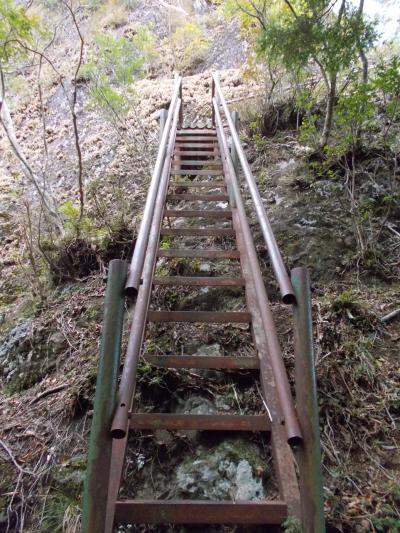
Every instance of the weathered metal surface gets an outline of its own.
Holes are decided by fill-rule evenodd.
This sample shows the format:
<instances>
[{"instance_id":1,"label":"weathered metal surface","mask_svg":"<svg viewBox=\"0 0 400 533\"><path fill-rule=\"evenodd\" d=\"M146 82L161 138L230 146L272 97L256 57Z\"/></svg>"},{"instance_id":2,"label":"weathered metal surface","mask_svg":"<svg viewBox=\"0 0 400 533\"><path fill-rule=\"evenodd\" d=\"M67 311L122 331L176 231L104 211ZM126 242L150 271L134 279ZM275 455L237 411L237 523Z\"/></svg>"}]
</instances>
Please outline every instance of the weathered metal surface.
<instances>
[{"instance_id":1,"label":"weathered metal surface","mask_svg":"<svg viewBox=\"0 0 400 533\"><path fill-rule=\"evenodd\" d=\"M165 368L193 368L216 369L244 369L248 370L255 369L259 369L259 357L222 356L216 356L194 355L196 356L181 355L177 356L173 355L149 355L145 354L143 357L148 363Z\"/></svg>"},{"instance_id":2,"label":"weathered metal surface","mask_svg":"<svg viewBox=\"0 0 400 533\"><path fill-rule=\"evenodd\" d=\"M129 431L128 424L125 431L127 435L121 439L113 439L110 475L108 487L108 491L107 512L104 533L111 533L114 531L114 522L115 504L118 498L119 490L121 482L126 450ZM101 529L98 533L103 533Z\"/></svg>"},{"instance_id":3,"label":"weathered metal surface","mask_svg":"<svg viewBox=\"0 0 400 533\"><path fill-rule=\"evenodd\" d=\"M194 277L178 276L165 276L163 277L154 278L153 283L155 285L167 285L190 286L244 286L244 278L217 277L213 277L199 276Z\"/></svg>"},{"instance_id":4,"label":"weathered metal surface","mask_svg":"<svg viewBox=\"0 0 400 533\"><path fill-rule=\"evenodd\" d=\"M182 165L183 166L217 166L222 169L222 161L219 159L196 160L184 160L180 159L179 161L175 161L173 158L172 164L178 163Z\"/></svg>"},{"instance_id":5,"label":"weathered metal surface","mask_svg":"<svg viewBox=\"0 0 400 533\"><path fill-rule=\"evenodd\" d=\"M302 267L293 269L291 273L291 279L296 297L296 303L293 307L294 319L295 349L295 382L297 409L299 419L304 438L298 449L298 458L301 502L302 508L302 524L304 533L321 533L325 531L323 496L322 465L320 445L320 439L317 394L314 351L313 344L310 283L307 269Z\"/></svg>"},{"instance_id":6,"label":"weathered metal surface","mask_svg":"<svg viewBox=\"0 0 400 533\"><path fill-rule=\"evenodd\" d=\"M125 438L128 416L133 399L136 383L136 370L142 344L147 312L152 284L152 279L156 262L162 216L167 192L172 150L173 150L175 136L172 135L169 141L165 160L154 210L143 271L143 283L139 286L138 297L134 311L118 395L118 401L114 416L111 430L114 438ZM179 99L174 114L171 130L175 131L179 117L180 101Z\"/></svg>"},{"instance_id":7,"label":"weathered metal surface","mask_svg":"<svg viewBox=\"0 0 400 533\"><path fill-rule=\"evenodd\" d=\"M116 507L116 521L120 523L155 523L166 524L170 523L193 524L282 524L287 517L287 507L284 502L278 501L221 502L186 500L166 500L162 501L156 500L130 500L117 502Z\"/></svg>"},{"instance_id":8,"label":"weathered metal surface","mask_svg":"<svg viewBox=\"0 0 400 533\"><path fill-rule=\"evenodd\" d=\"M213 150L205 150L201 149L197 150L181 150L182 146L178 146L180 147L175 147L175 155L180 155L183 157L201 156L202 157L215 157L219 156L219 153L217 147Z\"/></svg>"},{"instance_id":9,"label":"weathered metal surface","mask_svg":"<svg viewBox=\"0 0 400 533\"><path fill-rule=\"evenodd\" d=\"M201 311L148 311L147 317L150 322L189 322L212 323L249 323L251 319L250 313L246 312L223 312Z\"/></svg>"},{"instance_id":10,"label":"weathered metal surface","mask_svg":"<svg viewBox=\"0 0 400 533\"><path fill-rule=\"evenodd\" d=\"M237 150L234 144L234 142L231 147L231 155L232 161L236 175L238 175L239 167L239 160ZM238 132L239 130L239 115L237 111L233 111L231 115L232 117L232 121L236 131Z\"/></svg>"},{"instance_id":11,"label":"weathered metal surface","mask_svg":"<svg viewBox=\"0 0 400 533\"><path fill-rule=\"evenodd\" d=\"M153 218L156 200L160 184L167 148L171 133L175 136L177 122L174 119L175 110L177 109L182 82L182 78L178 76L176 79L172 99L163 131L148 193L133 254L131 261L128 278L126 284L125 293L132 298L136 298L141 279L149 235ZM171 129L175 122L175 130Z\"/></svg>"},{"instance_id":12,"label":"weathered metal surface","mask_svg":"<svg viewBox=\"0 0 400 533\"><path fill-rule=\"evenodd\" d=\"M110 262L105 300L103 326L96 386L96 391L88 451L87 470L84 487L83 501L82 528L83 533L103 533L106 516L106 507L108 496L108 486L111 461L112 439L109 432L116 401L124 311L124 300L123 293L127 271L126 261L114 260Z\"/></svg>"},{"instance_id":13,"label":"weathered metal surface","mask_svg":"<svg viewBox=\"0 0 400 533\"><path fill-rule=\"evenodd\" d=\"M232 219L232 214L230 210L219 210L215 211L211 210L164 210L164 217L177 218L175 217L182 218L180 217L189 218L194 218L217 219Z\"/></svg>"},{"instance_id":14,"label":"weathered metal surface","mask_svg":"<svg viewBox=\"0 0 400 533\"><path fill-rule=\"evenodd\" d=\"M179 143L184 142L182 143L189 142L217 142L217 138L213 136L196 136L184 135L180 135L179 137L178 135L176 141Z\"/></svg>"},{"instance_id":15,"label":"weathered metal surface","mask_svg":"<svg viewBox=\"0 0 400 533\"><path fill-rule=\"evenodd\" d=\"M241 260L242 272L246 282L246 303L252 315L252 333L255 346L258 352L260 364L260 382L265 404L271 419L271 441L273 461L278 483L280 498L287 503L290 516L300 518L300 500L298 484L293 454L287 442L287 436L285 427L282 423L283 418L279 403L278 393L269 355L268 345L259 310L250 264L241 231L238 214L234 212L233 224L237 231L237 244L241 252Z\"/></svg>"},{"instance_id":16,"label":"weathered metal surface","mask_svg":"<svg viewBox=\"0 0 400 533\"><path fill-rule=\"evenodd\" d=\"M272 266L278 283L280 288L282 299L285 303L290 304L294 302L295 298L289 277L286 269L267 214L255 180L246 157L238 134L228 108L219 83L218 77L213 75L216 91L217 98L223 109L237 154L253 201L257 216L267 248Z\"/></svg>"},{"instance_id":17,"label":"weathered metal surface","mask_svg":"<svg viewBox=\"0 0 400 533\"><path fill-rule=\"evenodd\" d=\"M266 416L254 415L226 415L222 414L208 415L184 414L156 413L131 413L130 418L130 428L136 430L164 429L175 430L197 430L201 431L205 430L220 431L237 431L268 432L270 429L270 423Z\"/></svg>"},{"instance_id":18,"label":"weathered metal surface","mask_svg":"<svg viewBox=\"0 0 400 533\"><path fill-rule=\"evenodd\" d=\"M234 236L235 234L234 230L227 228L162 228L160 232L161 235L190 236Z\"/></svg>"},{"instance_id":19,"label":"weathered metal surface","mask_svg":"<svg viewBox=\"0 0 400 533\"><path fill-rule=\"evenodd\" d=\"M167 201L177 200L180 201L213 201L226 202L230 199L228 195L220 194L214 194L210 193L206 194L187 194L183 193L181 194L169 194L167 197Z\"/></svg>"},{"instance_id":20,"label":"weathered metal surface","mask_svg":"<svg viewBox=\"0 0 400 533\"><path fill-rule=\"evenodd\" d=\"M301 441L302 436L296 413L288 379L273 318L261 272L256 251L236 176L223 129L222 120L216 101L214 99L215 117L222 156L225 166L225 173L228 177L229 187L233 193L237 212L240 222L240 228L249 261L260 314L268 345L268 349L274 375L278 390L279 401L281 406L289 442L293 445Z\"/></svg>"},{"instance_id":21,"label":"weathered metal surface","mask_svg":"<svg viewBox=\"0 0 400 533\"><path fill-rule=\"evenodd\" d=\"M215 129L211 129L203 128L205 129L200 128L196 129L188 129L184 128L186 129L178 129L177 134L180 135L209 135L216 136L216 132Z\"/></svg>"},{"instance_id":22,"label":"weathered metal surface","mask_svg":"<svg viewBox=\"0 0 400 533\"><path fill-rule=\"evenodd\" d=\"M210 142L197 142L199 143L191 142L187 142L183 143L183 142L176 146L177 149L190 148L195 148L200 149L205 148L210 149L215 148L216 152L218 150L218 146L217 145Z\"/></svg>"},{"instance_id":23,"label":"weathered metal surface","mask_svg":"<svg viewBox=\"0 0 400 533\"><path fill-rule=\"evenodd\" d=\"M237 250L221 250L207 249L209 250L201 249L169 249L167 250L159 250L158 255L160 257L174 257L205 258L212 258L216 259L220 258L235 259L240 259L240 252Z\"/></svg>"},{"instance_id":24,"label":"weathered metal surface","mask_svg":"<svg viewBox=\"0 0 400 533\"><path fill-rule=\"evenodd\" d=\"M221 188L226 187L226 183L223 181L173 181L169 183L171 188L183 187L200 188L204 187L205 188Z\"/></svg>"},{"instance_id":25,"label":"weathered metal surface","mask_svg":"<svg viewBox=\"0 0 400 533\"><path fill-rule=\"evenodd\" d=\"M213 169L208 170L186 169L171 169L171 175L177 175L190 176L188 175L197 176L221 176L222 174L222 170L211 170Z\"/></svg>"}]
</instances>

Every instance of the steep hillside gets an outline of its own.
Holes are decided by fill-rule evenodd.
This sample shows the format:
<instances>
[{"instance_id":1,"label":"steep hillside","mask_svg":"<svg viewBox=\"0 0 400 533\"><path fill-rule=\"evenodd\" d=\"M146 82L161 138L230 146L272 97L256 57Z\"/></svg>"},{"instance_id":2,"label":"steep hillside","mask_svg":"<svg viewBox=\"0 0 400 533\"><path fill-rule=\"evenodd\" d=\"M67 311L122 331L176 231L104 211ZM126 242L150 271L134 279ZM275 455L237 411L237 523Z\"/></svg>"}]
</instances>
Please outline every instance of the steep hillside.
<instances>
[{"instance_id":1,"label":"steep hillside","mask_svg":"<svg viewBox=\"0 0 400 533\"><path fill-rule=\"evenodd\" d=\"M399 405L398 343L400 338L399 318L381 319L400 306L398 205L390 212L378 236L379 245L366 262L356 254L357 237L345 190L318 169L309 147L298 139L298 114L285 88L278 102L266 109L264 68L256 68L249 43L241 36L237 20L226 21L216 3L203 0L173 2L110 0L74 5L75 21L61 1L36 0L30 8L47 32L38 33L32 47L47 53L42 65L39 54L20 57L7 76L6 94L18 142L34 173L47 183L60 209L65 231L61 236L46 221L33 185L26 177L2 129L0 135L0 377L2 386L0 416L1 436L0 531L55 532L79 532L80 502L97 367L106 271L109 259L130 257L157 150L160 110L168 106L175 70L184 73L183 98L186 124L210 124L211 72L218 70L227 102L241 114L241 136L288 267L308 265L312 278L326 511L330 530L347 532L398 531L400 526L398 479L400 464L398 425ZM138 395L149 408L174 409L178 412L257 411L260 405L260 391L245 372L239 376L242 394L233 378L224 381L217 372L204 375L188 372L158 371L156 379L142 363ZM196 460L206 461L210 444L192 436L186 440L164 431L145 442L138 439L136 456L128 458L136 467L124 492L141 496L190 493L187 477L198 478L200 495L217 493L220 487L208 487L187 457L198 446ZM194 332L189 328L176 333L174 349L195 353L204 346L211 354L223 354L227 348L246 354L249 346L241 329ZM254 217L252 225L279 330L287 367L292 371L290 310L279 303L258 225ZM221 304L210 295L157 289L157 305L167 302L180 309L195 301L199 308ZM362 162L376 181L366 181L367 194L379 202L387 184L379 171L383 155L371 149ZM241 444L216 447L210 463L244 454L250 465L257 466L264 444L256 439L246 451ZM79 166L71 105L76 90L77 125L82 156L85 209L83 220L79 215ZM153 328L145 346L156 353L165 351L166 330ZM123 74L127 57L126 40L130 43L129 53L137 53L137 34L144 60L133 67L133 79ZM276 482L265 471L252 481L251 490L276 492ZM186 528L131 528L136 531L190 531ZM236 310L239 297L230 293L223 301ZM84 38L83 65L79 71L80 45L78 28ZM398 187L398 163L396 159L391 180ZM181 262L173 267L180 272L191 267ZM152 452L159 454L159 465L149 460ZM206 262L195 266L210 271L214 267Z\"/></svg>"}]
</instances>

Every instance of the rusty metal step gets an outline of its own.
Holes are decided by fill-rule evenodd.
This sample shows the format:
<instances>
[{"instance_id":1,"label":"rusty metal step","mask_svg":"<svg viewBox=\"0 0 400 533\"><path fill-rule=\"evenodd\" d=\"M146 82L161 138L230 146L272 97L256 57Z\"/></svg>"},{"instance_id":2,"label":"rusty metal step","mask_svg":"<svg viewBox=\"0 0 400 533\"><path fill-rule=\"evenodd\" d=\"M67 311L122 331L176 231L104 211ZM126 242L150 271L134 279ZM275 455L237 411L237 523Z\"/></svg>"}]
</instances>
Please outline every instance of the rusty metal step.
<instances>
[{"instance_id":1,"label":"rusty metal step","mask_svg":"<svg viewBox=\"0 0 400 533\"><path fill-rule=\"evenodd\" d=\"M197 524L251 524L280 525L287 519L287 506L285 502L276 500L236 502L196 500L127 500L116 502L115 513L115 519L117 523L149 523L160 524L164 523Z\"/></svg>"},{"instance_id":2,"label":"rusty metal step","mask_svg":"<svg viewBox=\"0 0 400 533\"><path fill-rule=\"evenodd\" d=\"M225 431L240 431L269 432L271 426L267 415L225 415L221 414L205 415L183 414L157 413L130 413L130 429L139 430L164 429L173 430L202 430Z\"/></svg>"},{"instance_id":3,"label":"rusty metal step","mask_svg":"<svg viewBox=\"0 0 400 533\"><path fill-rule=\"evenodd\" d=\"M238 370L242 369L251 370L259 369L260 366L258 357L253 356L249 357L231 356L213 356L197 355L193 356L185 355L145 355L142 357L149 363L156 366L164 368L193 368L210 369L229 369Z\"/></svg>"},{"instance_id":4,"label":"rusty metal step","mask_svg":"<svg viewBox=\"0 0 400 533\"><path fill-rule=\"evenodd\" d=\"M217 143L209 143L211 142L205 143L207 142L197 143L197 144L193 142L187 142L185 143L180 143L177 145L175 145L175 148L180 148L178 149L187 148L195 148L199 149L202 148L206 148L210 149L214 148L219 151ZM216 152L211 152L214 153Z\"/></svg>"},{"instance_id":5,"label":"rusty metal step","mask_svg":"<svg viewBox=\"0 0 400 533\"><path fill-rule=\"evenodd\" d=\"M160 235L181 236L202 236L206 237L217 236L235 236L235 230L228 228L161 228Z\"/></svg>"},{"instance_id":6,"label":"rusty metal step","mask_svg":"<svg viewBox=\"0 0 400 533\"><path fill-rule=\"evenodd\" d=\"M218 140L216 136L204 136L186 135L176 136L176 142L180 143L181 142L215 142L215 144Z\"/></svg>"},{"instance_id":7,"label":"rusty metal step","mask_svg":"<svg viewBox=\"0 0 400 533\"><path fill-rule=\"evenodd\" d=\"M212 194L212 193L201 195L203 194L187 194L184 193L180 194L167 194L167 201L175 200L198 201L212 201L229 202L229 196L222 194Z\"/></svg>"},{"instance_id":8,"label":"rusty metal step","mask_svg":"<svg viewBox=\"0 0 400 533\"><path fill-rule=\"evenodd\" d=\"M226 187L226 183L223 181L205 181L201 182L191 181L175 181L168 184L172 187L194 187L198 188L202 187L207 188L219 188Z\"/></svg>"},{"instance_id":9,"label":"rusty metal step","mask_svg":"<svg viewBox=\"0 0 400 533\"><path fill-rule=\"evenodd\" d=\"M183 276L164 276L162 277L158 277L153 279L154 285L196 286L244 286L245 282L244 278L220 277L215 277L197 276L193 277Z\"/></svg>"},{"instance_id":10,"label":"rusty metal step","mask_svg":"<svg viewBox=\"0 0 400 533\"><path fill-rule=\"evenodd\" d=\"M151 322L189 322L212 323L251 323L251 314L248 312L230 312L208 311L154 311L150 310L147 314L147 320Z\"/></svg>"},{"instance_id":11,"label":"rusty metal step","mask_svg":"<svg viewBox=\"0 0 400 533\"><path fill-rule=\"evenodd\" d=\"M215 176L222 176L223 172L221 168L221 170L208 170L186 169L174 169L172 168L170 172L171 175L182 175L187 176L191 175L196 176L200 175Z\"/></svg>"},{"instance_id":12,"label":"rusty metal step","mask_svg":"<svg viewBox=\"0 0 400 533\"><path fill-rule=\"evenodd\" d=\"M218 150L213 150L209 151L205 150L177 150L177 148L182 148L181 144L180 146L175 146L175 157L180 156L178 157L195 156L212 156L214 157L218 155Z\"/></svg>"},{"instance_id":13,"label":"rusty metal step","mask_svg":"<svg viewBox=\"0 0 400 533\"><path fill-rule=\"evenodd\" d=\"M222 162L220 159L198 160L183 160L180 158L176 159L173 159L172 164L178 164L178 163L183 166L205 166L207 165L218 166L222 168Z\"/></svg>"},{"instance_id":14,"label":"rusty metal step","mask_svg":"<svg viewBox=\"0 0 400 533\"><path fill-rule=\"evenodd\" d=\"M195 134L202 135L211 135L216 136L217 134L215 129L210 129L205 128L201 129L181 129L177 130L177 136L190 134L191 135Z\"/></svg>"},{"instance_id":15,"label":"rusty metal step","mask_svg":"<svg viewBox=\"0 0 400 533\"><path fill-rule=\"evenodd\" d=\"M158 252L158 257L162 257L199 258L213 258L240 259L240 253L238 250L234 250L196 249L167 249L169 250L160 249Z\"/></svg>"},{"instance_id":16,"label":"rusty metal step","mask_svg":"<svg viewBox=\"0 0 400 533\"><path fill-rule=\"evenodd\" d=\"M168 210L168 209L164 211L164 217L173 218L182 218L180 217L189 218L194 218L217 219L232 219L232 212L229 210Z\"/></svg>"}]
</instances>

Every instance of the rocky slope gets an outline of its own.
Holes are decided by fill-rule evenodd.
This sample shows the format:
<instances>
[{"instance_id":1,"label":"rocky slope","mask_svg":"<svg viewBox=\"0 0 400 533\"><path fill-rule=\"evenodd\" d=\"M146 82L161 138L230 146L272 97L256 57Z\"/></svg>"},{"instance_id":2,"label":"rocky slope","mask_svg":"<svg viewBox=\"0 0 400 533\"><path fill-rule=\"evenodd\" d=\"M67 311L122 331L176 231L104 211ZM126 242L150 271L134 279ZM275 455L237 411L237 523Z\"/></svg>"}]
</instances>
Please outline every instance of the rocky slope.
<instances>
[{"instance_id":1,"label":"rocky slope","mask_svg":"<svg viewBox=\"0 0 400 533\"><path fill-rule=\"evenodd\" d=\"M197 1L179 4L188 14L160 7L160 2L126 2L119 12L120 2L104 2L108 10L80 11L80 20L89 44L93 24L105 24L104 29L117 37L128 33L139 24L151 24L160 57L143 79L135 82L135 100L125 119L125 130L116 129L99 108L92 107L86 80L78 83L78 119L84 163L89 228L83 239L64 240L56 251L50 271L36 250L37 229L30 232L29 219L35 220L37 201L31 187L24 179L3 135L0 139L0 259L2 271L0 286L0 358L2 389L0 404L1 443L0 458L2 465L0 531L78 531L80 497L94 390L104 291L103 277L108 260L130 254L131 236L137 227L157 147L159 111L167 105L171 94L175 51L169 45L170 28L185 26L189 15L202 29L208 43L206 52L186 67L183 94L186 124L210 121L210 72L218 69L226 98L246 119L242 129L248 154L289 267L308 264L314 284L314 310L327 512L330 524L340 531L396 531L396 508L399 502L395 486L399 465L396 426L399 405L396 348L400 335L396 321L384 325L379 319L397 305L400 289L394 278L359 272L348 267L355 244L349 221L332 182L314 179L296 135L288 129L270 139L246 138L247 124L260 110L258 99L251 98L261 87L243 74L247 48L233 22L227 25L210 3ZM247 497L256 499L276 494L276 483L270 471L270 452L257 437L244 449L242 440L210 441L196 434L176 435L163 431L137 437L134 454L128 457L129 473L124 494L166 497ZM59 203L77 199L76 160L70 111L65 94L56 79L46 84L46 158L43 143L42 117L34 71L26 70L24 79L35 87L28 99L21 88L12 92L13 118L21 145L38 174L46 166L53 191ZM138 398L148 409L181 412L259 412L263 410L257 384L247 372L225 378L218 373L156 371L141 363ZM146 349L154 353L184 349L189 353L223 354L233 350L247 356L252 350L247 330L217 328L207 331L175 331L172 346L165 346L170 333L160 328L148 331ZM288 367L292 367L289 311L279 304L257 224L253 225ZM65 19L52 58L67 80L66 91L70 97L72 74L78 51L73 25ZM154 299L155 306L218 306L222 303L210 293L157 290ZM176 273L198 268L208 272L216 267L210 262L191 265L181 261L172 266ZM223 303L238 309L243 295L227 290ZM36 7L49 18L59 16L39 3ZM394 235L387 247L399 245Z\"/></svg>"}]
</instances>

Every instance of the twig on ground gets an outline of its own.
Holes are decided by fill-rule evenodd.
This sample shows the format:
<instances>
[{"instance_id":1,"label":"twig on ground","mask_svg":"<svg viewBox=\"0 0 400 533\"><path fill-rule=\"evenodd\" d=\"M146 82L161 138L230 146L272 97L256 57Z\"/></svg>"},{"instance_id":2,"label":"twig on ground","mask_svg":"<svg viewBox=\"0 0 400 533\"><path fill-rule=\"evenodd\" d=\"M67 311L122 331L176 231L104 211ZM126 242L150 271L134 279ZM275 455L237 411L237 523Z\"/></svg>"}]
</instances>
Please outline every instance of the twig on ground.
<instances>
[{"instance_id":1,"label":"twig on ground","mask_svg":"<svg viewBox=\"0 0 400 533\"><path fill-rule=\"evenodd\" d=\"M24 469L20 466L9 447L6 445L4 441L0 439L0 443L1 447L5 450L12 462L16 467L22 475L23 474L34 475L33 472Z\"/></svg>"},{"instance_id":2,"label":"twig on ground","mask_svg":"<svg viewBox=\"0 0 400 533\"><path fill-rule=\"evenodd\" d=\"M36 403L43 398L61 391L68 387L68 385L67 384L63 384L49 389L47 389L34 398L28 405L32 405Z\"/></svg>"}]
</instances>

